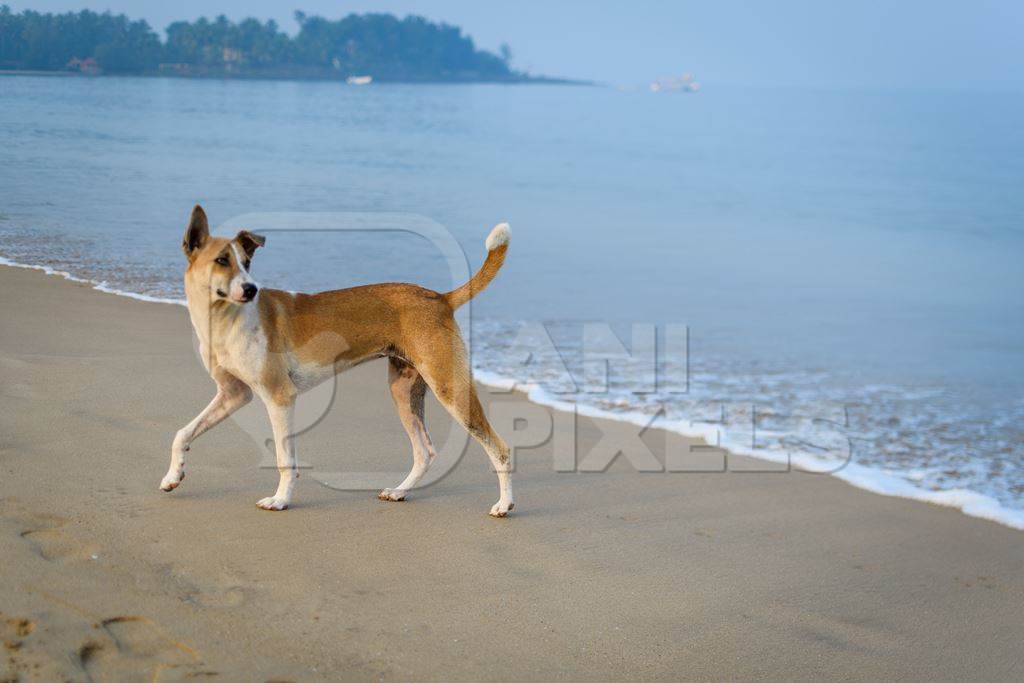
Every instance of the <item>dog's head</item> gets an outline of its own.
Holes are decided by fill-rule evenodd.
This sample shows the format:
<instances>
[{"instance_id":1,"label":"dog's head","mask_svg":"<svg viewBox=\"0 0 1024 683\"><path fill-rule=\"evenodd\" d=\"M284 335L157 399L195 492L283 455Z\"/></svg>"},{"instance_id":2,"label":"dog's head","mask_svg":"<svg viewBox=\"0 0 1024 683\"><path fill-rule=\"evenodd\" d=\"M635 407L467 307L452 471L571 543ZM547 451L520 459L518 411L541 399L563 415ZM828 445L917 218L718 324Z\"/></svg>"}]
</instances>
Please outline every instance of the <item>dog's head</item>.
<instances>
[{"instance_id":1,"label":"dog's head","mask_svg":"<svg viewBox=\"0 0 1024 683\"><path fill-rule=\"evenodd\" d=\"M243 230L232 239L210 236L207 216L201 206L195 205L189 223L184 235L182 246L189 263L185 276L187 292L208 289L210 301L224 301L234 305L243 305L255 299L259 287L250 275L252 257L257 249L265 244L265 237Z\"/></svg>"}]
</instances>

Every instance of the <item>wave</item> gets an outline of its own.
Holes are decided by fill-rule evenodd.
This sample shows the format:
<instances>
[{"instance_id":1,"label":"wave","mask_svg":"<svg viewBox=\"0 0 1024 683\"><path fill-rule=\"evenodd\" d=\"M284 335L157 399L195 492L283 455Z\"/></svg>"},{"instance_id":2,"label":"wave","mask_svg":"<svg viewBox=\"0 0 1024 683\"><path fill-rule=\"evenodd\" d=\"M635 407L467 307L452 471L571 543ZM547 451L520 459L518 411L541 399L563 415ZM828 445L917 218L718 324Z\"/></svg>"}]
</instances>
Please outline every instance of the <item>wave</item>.
<instances>
[{"instance_id":1,"label":"wave","mask_svg":"<svg viewBox=\"0 0 1024 683\"><path fill-rule=\"evenodd\" d=\"M29 264L14 261L0 255L0 265L41 271L49 275L58 276L69 281L90 285L97 291L142 301L153 303L173 304L187 307L187 302L183 299L174 299L141 294L113 287L106 281L101 281L80 277L72 274L67 271L59 270L49 266Z\"/></svg>"},{"instance_id":2,"label":"wave","mask_svg":"<svg viewBox=\"0 0 1024 683\"><path fill-rule=\"evenodd\" d=\"M700 439L708 443L719 443L731 453L780 464L788 463L794 467L810 472L823 473L833 476L857 488L881 495L921 501L944 507L954 508L966 515L992 521L1017 530L1024 530L1024 510L1014 509L1002 504L992 496L968 489L927 490L912 484L907 478L908 473L893 473L851 462L823 458L805 453L782 453L745 446L719 427L703 426L686 419L657 420L657 416L640 411L613 411L587 404L560 399L535 383L523 383L515 379L480 369L474 369L474 378L482 384L506 391L515 390L524 393L530 401L564 412L574 412L579 415L662 429L690 438Z\"/></svg>"},{"instance_id":3,"label":"wave","mask_svg":"<svg viewBox=\"0 0 1024 683\"><path fill-rule=\"evenodd\" d=\"M516 390L525 394L530 401L557 410L597 418L662 429L710 443L718 443L730 453L779 464L787 464L811 472L826 473L856 487L876 494L920 501L959 510L966 515L992 521L1014 529L1024 530L1024 510L1009 507L990 495L966 488L926 489L913 483L914 471L897 472L846 461L831 459L808 453L753 448L743 443L743 439L718 426L703 424L694 419L678 418L671 419L630 408L611 410L582 402L564 400L534 382L527 382L474 367L474 378L485 385L504 390ZM27 264L0 255L0 265L36 270L74 282L89 285L97 291L146 302L186 306L186 300L142 294L112 286L109 282L86 278L45 265ZM866 389L883 389L895 392L903 388L878 385Z\"/></svg>"}]
</instances>

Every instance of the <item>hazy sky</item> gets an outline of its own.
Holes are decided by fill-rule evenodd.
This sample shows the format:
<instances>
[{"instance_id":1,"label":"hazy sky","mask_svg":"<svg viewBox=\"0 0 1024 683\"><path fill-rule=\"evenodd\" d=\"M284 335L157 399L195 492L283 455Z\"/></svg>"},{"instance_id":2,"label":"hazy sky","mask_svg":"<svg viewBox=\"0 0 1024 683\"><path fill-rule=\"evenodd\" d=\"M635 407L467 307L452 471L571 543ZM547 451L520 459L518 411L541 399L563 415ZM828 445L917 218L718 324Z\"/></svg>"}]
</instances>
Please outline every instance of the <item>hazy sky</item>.
<instances>
[{"instance_id":1,"label":"hazy sky","mask_svg":"<svg viewBox=\"0 0 1024 683\"><path fill-rule=\"evenodd\" d=\"M384 0L379 2L300 0L285 3L268 0L85 0L37 0L33 2L6 0L15 10L63 11L84 8L122 12L145 19L160 30L173 20L223 13L235 20L248 16L275 19L288 32L294 32L293 9L335 18L352 11L385 11L402 15L413 13L459 25L482 47L492 50L505 41L513 48L515 66L541 74L593 79L618 84L643 84L659 76L691 71L707 83L748 83L814 85L1024 89L1024 0L636 0L629 2L566 0L510 0L499 3L476 0Z\"/></svg>"}]
</instances>

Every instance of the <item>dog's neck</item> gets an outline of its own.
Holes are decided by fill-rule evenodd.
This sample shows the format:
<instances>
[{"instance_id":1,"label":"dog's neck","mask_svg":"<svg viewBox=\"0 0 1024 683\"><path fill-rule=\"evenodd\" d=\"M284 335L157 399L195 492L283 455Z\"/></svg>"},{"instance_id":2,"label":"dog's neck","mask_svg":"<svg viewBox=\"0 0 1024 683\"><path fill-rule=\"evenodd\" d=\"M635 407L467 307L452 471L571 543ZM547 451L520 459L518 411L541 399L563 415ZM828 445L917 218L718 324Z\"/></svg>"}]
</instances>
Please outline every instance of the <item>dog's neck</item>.
<instances>
[{"instance_id":1,"label":"dog's neck","mask_svg":"<svg viewBox=\"0 0 1024 683\"><path fill-rule=\"evenodd\" d=\"M232 337L235 330L241 326L248 327L253 321L253 316L258 316L258 297L251 302L243 305L235 305L214 296L206 285L191 283L186 279L185 290L190 319L204 354L215 360L222 348ZM212 370L216 362L212 362L209 369Z\"/></svg>"}]
</instances>

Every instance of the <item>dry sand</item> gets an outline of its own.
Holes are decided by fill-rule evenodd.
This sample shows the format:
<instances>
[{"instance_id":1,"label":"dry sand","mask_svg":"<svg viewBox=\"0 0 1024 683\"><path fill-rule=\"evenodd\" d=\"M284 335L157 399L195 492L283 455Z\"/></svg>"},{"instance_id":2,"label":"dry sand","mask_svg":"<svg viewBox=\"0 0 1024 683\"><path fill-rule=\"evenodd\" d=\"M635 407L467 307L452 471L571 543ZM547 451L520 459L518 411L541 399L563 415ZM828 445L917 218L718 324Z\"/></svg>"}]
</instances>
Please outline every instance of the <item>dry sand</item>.
<instances>
[{"instance_id":1,"label":"dry sand","mask_svg":"<svg viewBox=\"0 0 1024 683\"><path fill-rule=\"evenodd\" d=\"M1024 679L1024 534L952 510L866 493L829 477L798 473L639 474L621 459L602 474L555 473L549 447L517 453L517 514L503 521L486 516L497 489L483 453L473 445L452 474L402 503L381 503L371 491L336 491L303 476L294 508L281 514L259 511L254 502L274 490L276 471L258 468L258 446L231 420L193 445L186 482L170 495L156 490L167 465L172 434L209 401L213 388L193 353L185 309L128 300L32 271L0 267L0 583L1 676L58 680L177 680L216 675L224 680L551 678L801 678ZM390 403L383 365L372 362L342 377L338 399L326 421L299 439L299 457L328 469L407 468L410 449ZM580 451L585 454L602 431L634 428L580 418ZM449 425L432 405L427 414L439 442ZM487 401L524 401L519 395L496 394ZM663 437L654 429L645 438L656 447Z\"/></svg>"}]
</instances>

